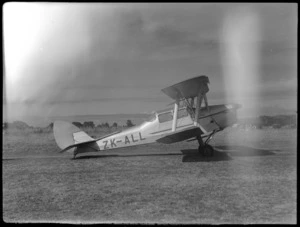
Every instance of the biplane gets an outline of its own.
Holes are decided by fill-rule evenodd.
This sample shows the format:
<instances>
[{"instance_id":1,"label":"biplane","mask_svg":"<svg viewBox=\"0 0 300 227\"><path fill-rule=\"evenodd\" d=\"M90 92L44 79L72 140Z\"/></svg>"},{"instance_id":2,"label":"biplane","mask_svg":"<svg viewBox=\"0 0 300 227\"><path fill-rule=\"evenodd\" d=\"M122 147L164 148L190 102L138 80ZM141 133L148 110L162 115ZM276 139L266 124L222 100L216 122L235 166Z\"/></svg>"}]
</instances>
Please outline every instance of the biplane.
<instances>
[{"instance_id":1,"label":"biplane","mask_svg":"<svg viewBox=\"0 0 300 227\"><path fill-rule=\"evenodd\" d=\"M209 143L212 138L215 134L223 129L236 123L237 119L237 109L242 106L238 104L218 105L208 105L206 94L209 90L208 86L209 80L207 76L198 76L162 89L162 91L173 100L173 107L164 110L153 112L149 118L142 124L95 139L71 123L62 121L55 121L53 129L56 142L62 152L68 151L73 153L74 160L77 154L88 152L96 152L157 142L166 144L177 143L175 142L197 140L199 144L198 151L204 156L213 156L214 152L213 148ZM202 106L203 99L205 106Z\"/></svg>"}]
</instances>

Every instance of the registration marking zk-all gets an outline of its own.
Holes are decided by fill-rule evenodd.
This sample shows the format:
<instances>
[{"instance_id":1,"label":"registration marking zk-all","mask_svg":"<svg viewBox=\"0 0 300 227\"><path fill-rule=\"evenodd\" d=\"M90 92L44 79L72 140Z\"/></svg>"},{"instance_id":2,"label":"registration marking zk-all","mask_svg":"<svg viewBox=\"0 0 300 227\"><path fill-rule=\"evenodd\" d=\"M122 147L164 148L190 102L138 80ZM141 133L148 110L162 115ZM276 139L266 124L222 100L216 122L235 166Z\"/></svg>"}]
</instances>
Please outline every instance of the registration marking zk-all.
<instances>
[{"instance_id":1,"label":"registration marking zk-all","mask_svg":"<svg viewBox=\"0 0 300 227\"><path fill-rule=\"evenodd\" d=\"M115 138L107 140L103 140L104 148L103 148L104 150L113 148L117 148L118 147L118 143L124 143L125 145L139 142L140 141L144 140L146 139L142 137L141 132L139 132L139 138L134 138L134 136L133 134L127 135L122 139L123 138Z\"/></svg>"}]
</instances>

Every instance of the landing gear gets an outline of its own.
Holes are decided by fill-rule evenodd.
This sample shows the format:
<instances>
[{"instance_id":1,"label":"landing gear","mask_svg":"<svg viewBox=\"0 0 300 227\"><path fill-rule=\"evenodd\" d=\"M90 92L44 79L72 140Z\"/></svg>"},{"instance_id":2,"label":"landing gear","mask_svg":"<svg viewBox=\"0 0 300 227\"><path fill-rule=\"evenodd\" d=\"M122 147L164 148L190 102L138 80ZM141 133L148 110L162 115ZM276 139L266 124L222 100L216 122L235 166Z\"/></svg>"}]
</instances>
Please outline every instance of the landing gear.
<instances>
[{"instance_id":1,"label":"landing gear","mask_svg":"<svg viewBox=\"0 0 300 227\"><path fill-rule=\"evenodd\" d=\"M207 144L203 145L205 146L199 146L198 149L199 153L204 156L207 157L212 157L214 154L214 150L212 146Z\"/></svg>"},{"instance_id":2,"label":"landing gear","mask_svg":"<svg viewBox=\"0 0 300 227\"><path fill-rule=\"evenodd\" d=\"M78 149L77 146L73 152L73 159L76 159L76 156L79 152L78 153Z\"/></svg>"},{"instance_id":3,"label":"landing gear","mask_svg":"<svg viewBox=\"0 0 300 227\"><path fill-rule=\"evenodd\" d=\"M210 157L214 155L214 150L212 146L208 144L210 140L211 140L213 136L216 132L217 131L213 131L206 140L207 141L203 142L202 138L199 134L199 136L197 136L197 138L199 145L198 150L200 154L206 157Z\"/></svg>"}]
</instances>

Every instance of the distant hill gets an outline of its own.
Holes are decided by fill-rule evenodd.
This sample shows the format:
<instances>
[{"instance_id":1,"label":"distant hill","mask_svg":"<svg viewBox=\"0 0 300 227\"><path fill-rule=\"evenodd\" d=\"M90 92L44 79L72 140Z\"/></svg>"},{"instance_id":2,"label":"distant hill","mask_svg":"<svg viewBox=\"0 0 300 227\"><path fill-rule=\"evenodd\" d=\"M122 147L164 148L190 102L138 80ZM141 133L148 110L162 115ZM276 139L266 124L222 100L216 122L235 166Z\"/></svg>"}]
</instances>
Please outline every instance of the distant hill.
<instances>
[{"instance_id":1,"label":"distant hill","mask_svg":"<svg viewBox=\"0 0 300 227\"><path fill-rule=\"evenodd\" d=\"M238 120L238 124L241 125L250 125L258 127L256 128L270 127L275 128L279 128L288 126L291 128L296 128L297 126L297 115L280 115L268 116L265 115L254 118L242 118Z\"/></svg>"},{"instance_id":2,"label":"distant hill","mask_svg":"<svg viewBox=\"0 0 300 227\"><path fill-rule=\"evenodd\" d=\"M2 127L4 129L10 128L11 129L27 129L32 127L30 126L26 123L22 121L15 121L11 123L3 122Z\"/></svg>"},{"instance_id":3,"label":"distant hill","mask_svg":"<svg viewBox=\"0 0 300 227\"><path fill-rule=\"evenodd\" d=\"M111 115L85 115L63 116L59 116L53 117L46 123L42 126L28 123L28 124L22 121L14 121L13 123L9 123L3 122L3 129L7 128L11 128L24 129L34 127L50 128L53 126L51 122L53 122L56 120L62 120L70 122L78 122L82 123L87 122L94 122L95 126L107 123L111 126L115 123L119 126L125 126L127 121L130 120L134 125L138 125L145 121L149 116L149 114L113 114ZM297 115L285 115L265 116L243 118L239 118L237 122L239 126L254 126L257 128L262 128L266 127L279 128L284 127L297 128Z\"/></svg>"}]
</instances>

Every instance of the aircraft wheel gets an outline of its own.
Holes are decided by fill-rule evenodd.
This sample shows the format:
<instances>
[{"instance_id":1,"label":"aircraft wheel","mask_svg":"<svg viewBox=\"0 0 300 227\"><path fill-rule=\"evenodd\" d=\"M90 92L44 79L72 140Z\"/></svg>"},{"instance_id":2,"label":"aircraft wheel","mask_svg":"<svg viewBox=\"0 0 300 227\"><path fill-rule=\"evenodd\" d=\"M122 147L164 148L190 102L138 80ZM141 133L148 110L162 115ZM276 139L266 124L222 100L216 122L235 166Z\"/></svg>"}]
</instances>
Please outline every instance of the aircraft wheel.
<instances>
[{"instance_id":1,"label":"aircraft wheel","mask_svg":"<svg viewBox=\"0 0 300 227\"><path fill-rule=\"evenodd\" d=\"M204 155L204 147L203 146L199 146L198 148L198 152L202 155Z\"/></svg>"},{"instance_id":2,"label":"aircraft wheel","mask_svg":"<svg viewBox=\"0 0 300 227\"><path fill-rule=\"evenodd\" d=\"M76 159L76 155L78 154L78 148L74 148L76 149L73 151L73 159Z\"/></svg>"},{"instance_id":3,"label":"aircraft wheel","mask_svg":"<svg viewBox=\"0 0 300 227\"><path fill-rule=\"evenodd\" d=\"M203 147L203 155L205 156L209 156L210 157L214 155L214 151L213 147L207 144Z\"/></svg>"}]
</instances>

